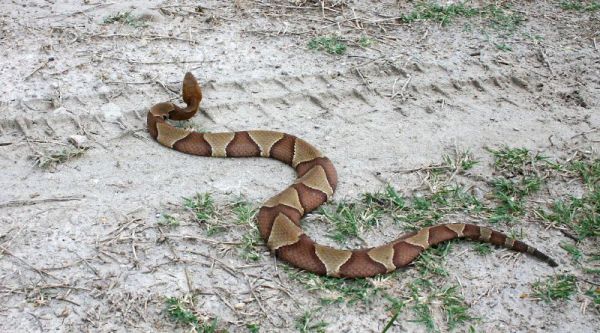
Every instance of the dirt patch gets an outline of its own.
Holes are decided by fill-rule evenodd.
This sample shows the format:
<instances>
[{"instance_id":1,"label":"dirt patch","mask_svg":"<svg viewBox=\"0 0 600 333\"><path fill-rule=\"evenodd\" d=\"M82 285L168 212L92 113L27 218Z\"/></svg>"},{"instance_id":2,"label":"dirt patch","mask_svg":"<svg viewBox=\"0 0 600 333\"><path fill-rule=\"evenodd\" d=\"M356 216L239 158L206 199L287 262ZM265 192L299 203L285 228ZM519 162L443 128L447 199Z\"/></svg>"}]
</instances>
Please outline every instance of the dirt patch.
<instances>
[{"instance_id":1,"label":"dirt patch","mask_svg":"<svg viewBox=\"0 0 600 333\"><path fill-rule=\"evenodd\" d=\"M577 239L582 230L563 221L552 206L556 198L583 200L577 214L596 202L584 169L598 160L600 88L600 12L593 5L567 6L569 2L471 2L437 7L426 3L335 1L249 1L188 3L131 1L119 4L32 1L0 4L1 85L0 90L0 255L0 331L165 331L208 330L215 319L217 329L239 332L303 331L354 332L408 331L591 332L598 331L598 235ZM193 71L203 86L202 114L184 125L203 131L270 129L296 134L320 148L336 165L340 180L335 202L361 203L364 194L385 191L388 184L407 200L407 208L382 218L348 243L341 245L327 236L332 228L319 213L308 216L307 229L318 241L338 246L378 245L409 229L413 211L417 227L429 219L435 223L465 221L487 225L516 235L559 261L555 270L529 257L494 249L484 257L487 250L465 242L435 249L414 267L388 276L358 281L339 281L314 277L277 262L255 234L250 212L262 202L285 187L295 178L291 169L274 161L255 159L216 159L188 156L159 146L145 132L145 114L150 106L160 101L178 101L184 72ZM506 146L526 148L566 167L527 170L543 180L535 194L522 195L522 211L495 211L489 214L460 208L441 216L433 208L425 213L420 207L447 186L457 186L485 204L506 204L494 182L499 177L515 180L523 174L503 175L490 151ZM456 157L467 151L477 162L465 169L464 158L451 160L463 166L462 172L436 172L427 166L448 163L442 156ZM575 289L563 300L541 301L544 281ZM210 193L212 214L197 216L208 208L206 202L187 201L198 193ZM344 215L364 213L359 204ZM493 220L495 213L509 214L513 218ZM466 315L448 311L465 308Z\"/></svg>"}]
</instances>

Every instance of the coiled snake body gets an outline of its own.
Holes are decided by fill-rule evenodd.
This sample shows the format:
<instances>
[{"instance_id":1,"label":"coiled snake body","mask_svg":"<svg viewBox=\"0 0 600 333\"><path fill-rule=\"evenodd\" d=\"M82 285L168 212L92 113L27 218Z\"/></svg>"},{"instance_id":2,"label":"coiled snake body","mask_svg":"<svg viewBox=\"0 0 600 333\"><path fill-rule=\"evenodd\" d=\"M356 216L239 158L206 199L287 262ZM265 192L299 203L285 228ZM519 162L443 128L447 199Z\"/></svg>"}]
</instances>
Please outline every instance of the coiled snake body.
<instances>
[{"instance_id":1,"label":"coiled snake body","mask_svg":"<svg viewBox=\"0 0 600 333\"><path fill-rule=\"evenodd\" d=\"M281 259L299 268L322 275L353 278L372 276L389 272L408 265L426 249L439 243L458 238L467 238L505 247L515 251L528 253L556 267L556 262L543 253L528 245L489 228L463 223L441 224L403 235L391 242L377 247L354 250L343 250L317 244L304 233L300 226L301 218L331 198L336 188L337 174L332 162L313 146L301 139L289 134L272 131L246 131L219 133L200 133L174 127L167 123L166 119L183 120L191 118L198 110L202 95L200 87L192 73L186 73L183 83L183 99L188 106L182 108L172 103L160 103L153 106L147 116L148 131L153 138L163 145L181 152L202 156L223 157L267 157L281 161L293 167L298 175L297 180L282 192L271 198L260 207L257 218L260 233L269 248Z\"/></svg>"}]
</instances>

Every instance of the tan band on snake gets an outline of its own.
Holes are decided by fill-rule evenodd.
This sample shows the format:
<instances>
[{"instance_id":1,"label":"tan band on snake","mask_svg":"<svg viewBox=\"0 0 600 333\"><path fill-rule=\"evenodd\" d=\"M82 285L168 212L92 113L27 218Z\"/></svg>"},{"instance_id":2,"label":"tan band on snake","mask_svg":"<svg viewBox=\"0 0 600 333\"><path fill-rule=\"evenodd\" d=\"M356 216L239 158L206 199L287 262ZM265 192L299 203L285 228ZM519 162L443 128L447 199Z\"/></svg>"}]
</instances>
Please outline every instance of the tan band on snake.
<instances>
[{"instance_id":1,"label":"tan band on snake","mask_svg":"<svg viewBox=\"0 0 600 333\"><path fill-rule=\"evenodd\" d=\"M199 133L174 127L167 123L166 119L183 120L191 118L198 110L202 95L198 82L191 73L186 73L183 83L183 99L188 106L182 108L172 103L160 103L153 106L148 113L147 121L149 134L163 145L188 154L217 157L269 157L283 162L293 167L299 178L289 187L263 204L257 216L259 230L268 247L281 259L299 268L322 275L355 278L387 273L408 265L426 249L442 242L459 238L465 238L489 243L532 255L556 267L556 262L540 251L520 241L509 238L505 234L483 227L463 223L445 224L428 227L412 233L406 234L391 242L377 247L354 250L343 250L317 244L306 235L300 226L301 218L331 198L337 185L337 174L332 162L313 146L305 141L290 134L263 130L220 133Z\"/></svg>"}]
</instances>

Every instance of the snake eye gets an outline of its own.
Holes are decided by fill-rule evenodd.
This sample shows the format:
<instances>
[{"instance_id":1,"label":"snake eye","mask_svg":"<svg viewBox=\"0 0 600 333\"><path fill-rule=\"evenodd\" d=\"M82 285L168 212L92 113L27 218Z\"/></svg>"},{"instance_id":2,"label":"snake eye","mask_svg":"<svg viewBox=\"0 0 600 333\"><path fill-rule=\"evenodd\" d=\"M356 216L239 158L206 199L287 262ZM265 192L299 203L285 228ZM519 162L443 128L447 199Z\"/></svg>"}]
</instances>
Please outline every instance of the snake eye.
<instances>
[{"instance_id":1,"label":"snake eye","mask_svg":"<svg viewBox=\"0 0 600 333\"><path fill-rule=\"evenodd\" d=\"M164 115L162 116L163 120L167 120L168 118L168 116L166 115Z\"/></svg>"}]
</instances>

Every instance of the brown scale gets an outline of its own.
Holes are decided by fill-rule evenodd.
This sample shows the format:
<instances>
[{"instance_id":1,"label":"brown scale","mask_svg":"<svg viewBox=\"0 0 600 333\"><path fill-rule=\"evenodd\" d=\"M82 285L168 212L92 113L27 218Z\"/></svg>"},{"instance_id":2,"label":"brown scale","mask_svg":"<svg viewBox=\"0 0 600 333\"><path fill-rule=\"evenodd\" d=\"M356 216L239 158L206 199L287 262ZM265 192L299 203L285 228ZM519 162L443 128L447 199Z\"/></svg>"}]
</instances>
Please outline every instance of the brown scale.
<instances>
[{"instance_id":1,"label":"brown scale","mask_svg":"<svg viewBox=\"0 0 600 333\"><path fill-rule=\"evenodd\" d=\"M233 157L256 157L260 156L260 148L250 137L247 132L243 131L244 132L236 132L234 138L228 145L226 149L227 155Z\"/></svg>"},{"instance_id":2,"label":"brown scale","mask_svg":"<svg viewBox=\"0 0 600 333\"><path fill-rule=\"evenodd\" d=\"M337 173L333 164L327 157L321 157L315 159L311 161L304 162L297 165L296 169L298 177L302 177L316 165L320 165L324 168L328 181L334 191L337 186Z\"/></svg>"},{"instance_id":3,"label":"brown scale","mask_svg":"<svg viewBox=\"0 0 600 333\"><path fill-rule=\"evenodd\" d=\"M530 246L491 229L469 224L443 224L422 229L402 236L390 243L373 248L350 251L337 249L317 244L300 230L300 221L303 215L318 207L329 199L337 185L337 174L332 162L308 143L292 135L270 131L246 131L231 133L202 134L172 127L164 120L168 119L181 120L189 119L197 113L202 96L200 87L192 74L187 72L183 84L183 98L187 105L184 109L172 103L159 103L151 108L147 118L148 130L151 136L162 144L182 152L204 156L249 157L261 156L273 158L295 167L299 178L295 183L276 196L268 200L258 211L257 220L260 233L279 258L295 266L315 273L343 277L364 277L383 274L408 265L427 248L451 239L464 238L489 243L532 255L554 266L558 265L545 254Z\"/></svg>"},{"instance_id":4,"label":"brown scale","mask_svg":"<svg viewBox=\"0 0 600 333\"><path fill-rule=\"evenodd\" d=\"M288 207L284 205L279 205L274 207L261 207L257 215L257 220L259 228L259 231L263 239L267 240L270 234L272 225L276 217L281 213L285 215L297 225L300 226L300 220L302 216L298 211L292 208Z\"/></svg>"},{"instance_id":5,"label":"brown scale","mask_svg":"<svg viewBox=\"0 0 600 333\"><path fill-rule=\"evenodd\" d=\"M298 191L301 204L304 208L305 212L307 213L312 211L318 207L327 200L327 196L322 192L313 189L306 186L301 183L292 185Z\"/></svg>"},{"instance_id":6,"label":"brown scale","mask_svg":"<svg viewBox=\"0 0 600 333\"><path fill-rule=\"evenodd\" d=\"M377 275L386 273L387 271L386 267L380 263L373 260L367 253L368 249L362 249L360 250L353 251L352 255L340 268L339 273L340 277L345 277L362 276L364 277Z\"/></svg>"},{"instance_id":7,"label":"brown scale","mask_svg":"<svg viewBox=\"0 0 600 333\"><path fill-rule=\"evenodd\" d=\"M293 164L292 163L293 155L294 148L293 150L295 140L295 136L290 135L286 133L283 138L274 144L271 149L270 156L273 158L283 162L289 165Z\"/></svg>"},{"instance_id":8,"label":"brown scale","mask_svg":"<svg viewBox=\"0 0 600 333\"><path fill-rule=\"evenodd\" d=\"M298 243L280 248L276 251L278 257L283 260L292 263L297 267L321 275L326 275L326 270L325 266L319 258L317 257L315 249L315 243L307 235L302 235ZM304 254L299 257L298 253Z\"/></svg>"},{"instance_id":9,"label":"brown scale","mask_svg":"<svg viewBox=\"0 0 600 333\"><path fill-rule=\"evenodd\" d=\"M202 156L211 156L212 153L210 145L203 139L203 135L204 134L200 133L193 132L185 138L178 141L173 145L173 149L190 154Z\"/></svg>"}]
</instances>

